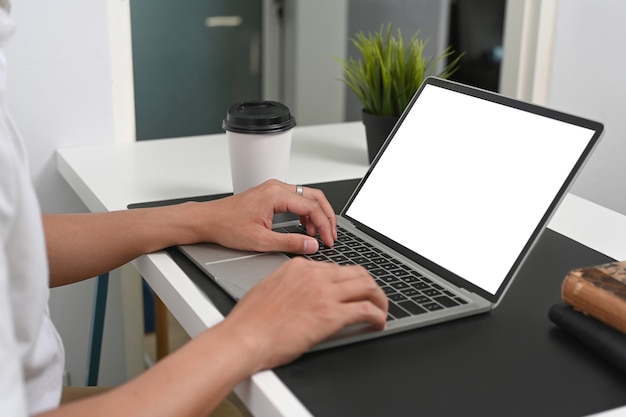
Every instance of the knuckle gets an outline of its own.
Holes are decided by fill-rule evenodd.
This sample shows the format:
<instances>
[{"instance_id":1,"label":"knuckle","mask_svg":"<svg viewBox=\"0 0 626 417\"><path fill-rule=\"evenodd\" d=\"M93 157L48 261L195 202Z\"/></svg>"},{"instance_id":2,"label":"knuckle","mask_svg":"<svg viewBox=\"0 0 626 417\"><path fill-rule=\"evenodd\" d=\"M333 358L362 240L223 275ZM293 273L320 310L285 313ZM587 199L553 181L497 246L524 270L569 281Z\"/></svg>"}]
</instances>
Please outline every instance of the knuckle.
<instances>
[{"instance_id":1,"label":"knuckle","mask_svg":"<svg viewBox=\"0 0 626 417\"><path fill-rule=\"evenodd\" d=\"M276 193L279 191L283 190L282 185L282 184L279 180L275 179L269 179L264 182L261 186L266 190L272 193Z\"/></svg>"},{"instance_id":2,"label":"knuckle","mask_svg":"<svg viewBox=\"0 0 626 417\"><path fill-rule=\"evenodd\" d=\"M368 302L364 302L359 304L360 306L360 313L365 317L371 317L377 314L377 310L378 310L372 303Z\"/></svg>"},{"instance_id":3,"label":"knuckle","mask_svg":"<svg viewBox=\"0 0 626 417\"><path fill-rule=\"evenodd\" d=\"M321 189L317 188L311 188L311 193L316 197L324 197L325 195L323 191Z\"/></svg>"}]
</instances>

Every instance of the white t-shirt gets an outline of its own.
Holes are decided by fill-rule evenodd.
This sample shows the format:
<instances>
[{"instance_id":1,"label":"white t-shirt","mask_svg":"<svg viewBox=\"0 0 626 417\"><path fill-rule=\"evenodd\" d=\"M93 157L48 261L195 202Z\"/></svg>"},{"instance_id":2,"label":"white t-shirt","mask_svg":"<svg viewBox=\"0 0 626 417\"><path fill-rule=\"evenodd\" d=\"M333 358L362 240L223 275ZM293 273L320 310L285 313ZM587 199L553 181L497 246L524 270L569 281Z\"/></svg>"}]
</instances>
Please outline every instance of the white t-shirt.
<instances>
[{"instance_id":1,"label":"white t-shirt","mask_svg":"<svg viewBox=\"0 0 626 417\"><path fill-rule=\"evenodd\" d=\"M47 259L40 209L29 174L26 151L8 114L6 99L6 78L7 68L3 48L13 31L13 25L6 11L0 7L0 414L4 416L23 416L35 414L58 406L61 392L64 355L62 343L49 317L48 306L49 282Z\"/></svg>"}]
</instances>

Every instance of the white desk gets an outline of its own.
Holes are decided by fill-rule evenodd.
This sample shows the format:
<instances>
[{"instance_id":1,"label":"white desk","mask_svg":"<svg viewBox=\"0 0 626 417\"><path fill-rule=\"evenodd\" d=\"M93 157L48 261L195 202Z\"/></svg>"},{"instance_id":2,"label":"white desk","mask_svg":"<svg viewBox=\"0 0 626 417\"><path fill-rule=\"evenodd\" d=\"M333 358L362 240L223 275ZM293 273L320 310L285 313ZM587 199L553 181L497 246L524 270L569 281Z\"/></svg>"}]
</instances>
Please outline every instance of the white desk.
<instances>
[{"instance_id":1,"label":"white desk","mask_svg":"<svg viewBox=\"0 0 626 417\"><path fill-rule=\"evenodd\" d=\"M225 134L147 141L130 144L61 149L57 154L58 170L92 212L124 210L127 204L231 192L230 169ZM312 183L363 177L368 167L364 130L360 122L295 128L288 181L292 183ZM133 264L189 334L194 336L223 318L211 302L188 278L166 252L159 252L137 258ZM626 245L622 239L626 234L626 217L569 193L549 225L551 229L616 259L626 259ZM237 387L236 392L256 416L302 416L310 414L272 372L266 371L255 375Z\"/></svg>"}]
</instances>

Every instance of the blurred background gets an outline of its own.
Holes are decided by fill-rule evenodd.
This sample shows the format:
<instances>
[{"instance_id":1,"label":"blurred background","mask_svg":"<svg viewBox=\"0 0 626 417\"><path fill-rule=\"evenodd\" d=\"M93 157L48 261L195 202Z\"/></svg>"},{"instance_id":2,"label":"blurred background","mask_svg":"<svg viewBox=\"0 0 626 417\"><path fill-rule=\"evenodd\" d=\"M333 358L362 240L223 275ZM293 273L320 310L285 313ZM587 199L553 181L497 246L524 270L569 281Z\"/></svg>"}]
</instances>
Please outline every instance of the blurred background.
<instances>
[{"instance_id":1,"label":"blurred background","mask_svg":"<svg viewBox=\"0 0 626 417\"><path fill-rule=\"evenodd\" d=\"M460 69L453 78L464 83L498 91L506 0L323 0L312 2L289 0L131 0L131 15L137 140L219 133L226 108L237 100L274 99L288 104L301 125L345 121L360 120L361 107L355 97L339 80L341 74L335 58L359 57L358 52L349 40L359 31L372 32L389 22L399 29L407 40L418 31L421 38L428 39L427 55L437 55L450 44L457 52L466 51Z\"/></svg>"}]
</instances>

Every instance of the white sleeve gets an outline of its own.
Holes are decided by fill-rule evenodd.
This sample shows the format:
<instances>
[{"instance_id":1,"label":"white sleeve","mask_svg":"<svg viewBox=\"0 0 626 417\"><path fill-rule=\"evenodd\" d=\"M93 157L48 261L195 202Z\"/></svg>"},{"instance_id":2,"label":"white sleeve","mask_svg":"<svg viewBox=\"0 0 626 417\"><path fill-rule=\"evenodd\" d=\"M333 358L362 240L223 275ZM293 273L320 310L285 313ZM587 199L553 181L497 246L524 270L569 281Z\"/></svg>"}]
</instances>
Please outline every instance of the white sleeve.
<instances>
[{"instance_id":1,"label":"white sleeve","mask_svg":"<svg viewBox=\"0 0 626 417\"><path fill-rule=\"evenodd\" d=\"M3 415L12 416L26 416L27 412L24 380L19 352L16 341L12 307L8 271L7 252L5 246L6 242L2 241L0 249L0 370L0 409ZM5 224L0 224L0 229L4 229Z\"/></svg>"},{"instance_id":2,"label":"white sleeve","mask_svg":"<svg viewBox=\"0 0 626 417\"><path fill-rule=\"evenodd\" d=\"M27 407L25 381L22 368L22 364L15 326L14 304L12 300L12 287L10 273L8 249L8 241L15 213L15 192L16 185L14 169L14 155L11 149L11 141L9 128L4 106L6 64L2 50L0 50L0 114L0 410L0 414L8 416L27 416ZM4 9L0 9L0 47L13 30L13 26Z\"/></svg>"},{"instance_id":3,"label":"white sleeve","mask_svg":"<svg viewBox=\"0 0 626 417\"><path fill-rule=\"evenodd\" d=\"M8 248L8 240L11 228L13 227L15 190L14 175L8 168L13 167L11 162L6 159L11 157L7 147L7 138L2 134L7 131L0 126L0 166L5 172L0 173L0 371L0 409L3 415L10 416L23 416L27 415L25 388L21 357L16 334L14 308L11 294L12 290L11 286ZM4 117L0 122L4 126Z\"/></svg>"}]
</instances>

